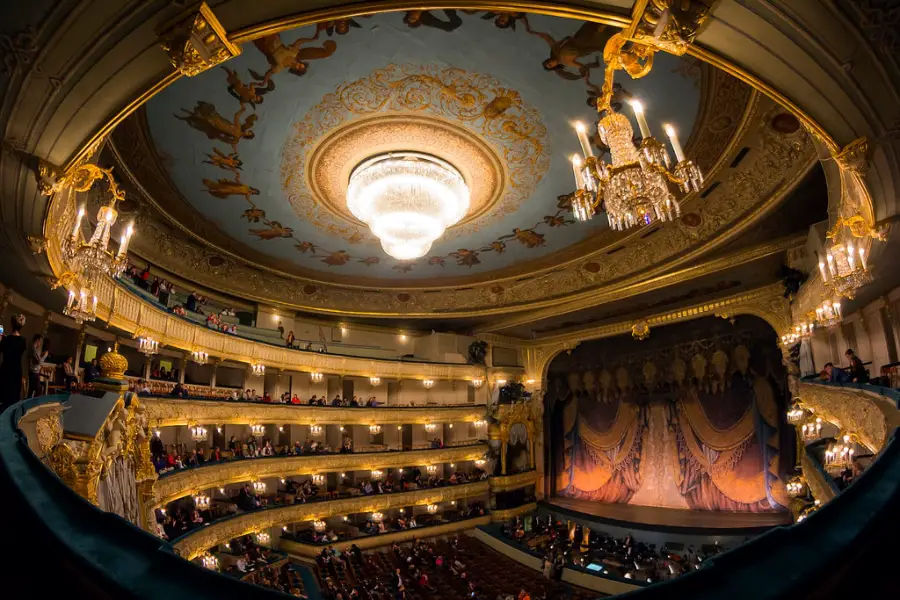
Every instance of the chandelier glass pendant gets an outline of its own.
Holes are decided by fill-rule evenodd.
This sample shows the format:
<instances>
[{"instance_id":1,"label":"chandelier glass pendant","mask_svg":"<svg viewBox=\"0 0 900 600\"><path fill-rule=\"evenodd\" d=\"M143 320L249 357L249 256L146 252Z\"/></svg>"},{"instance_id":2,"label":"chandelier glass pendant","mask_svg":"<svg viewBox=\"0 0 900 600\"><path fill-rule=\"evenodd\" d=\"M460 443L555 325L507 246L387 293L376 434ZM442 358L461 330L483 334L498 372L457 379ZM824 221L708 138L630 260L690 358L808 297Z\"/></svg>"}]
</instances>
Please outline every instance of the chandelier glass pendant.
<instances>
[{"instance_id":1,"label":"chandelier glass pendant","mask_svg":"<svg viewBox=\"0 0 900 600\"><path fill-rule=\"evenodd\" d=\"M378 237L385 253L399 260L411 260L424 256L446 229L464 217L470 206L469 190L461 174L450 164L435 157L415 152L393 152L375 156L358 165L351 174L347 194L347 207L354 216L367 224L374 235Z\"/></svg>"},{"instance_id":2,"label":"chandelier glass pendant","mask_svg":"<svg viewBox=\"0 0 900 600\"><path fill-rule=\"evenodd\" d=\"M584 123L576 123L575 127L584 157L574 155L572 159L577 189L572 204L574 217L580 221L589 221L603 202L611 228L619 231L638 225L649 224L655 221L670 221L680 215L680 206L672 190L674 186L684 193L699 191L703 183L702 173L695 163L685 157L674 128L669 125L664 126L676 158L676 164L672 167L669 155L663 145L651 135L641 103L635 100L631 104L643 139L638 147L633 142L634 131L628 118L607 106L598 126L601 141L610 148L611 165L595 156Z\"/></svg>"}]
</instances>

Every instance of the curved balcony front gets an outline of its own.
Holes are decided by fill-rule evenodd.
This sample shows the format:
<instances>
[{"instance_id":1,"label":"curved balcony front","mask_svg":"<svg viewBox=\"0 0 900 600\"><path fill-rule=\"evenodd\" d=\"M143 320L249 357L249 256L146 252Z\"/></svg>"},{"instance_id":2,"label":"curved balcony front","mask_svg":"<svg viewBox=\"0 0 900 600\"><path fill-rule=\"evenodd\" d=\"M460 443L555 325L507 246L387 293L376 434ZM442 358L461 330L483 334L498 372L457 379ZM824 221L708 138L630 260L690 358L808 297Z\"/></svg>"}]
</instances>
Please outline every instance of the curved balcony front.
<instances>
[{"instance_id":1,"label":"curved balcony front","mask_svg":"<svg viewBox=\"0 0 900 600\"><path fill-rule=\"evenodd\" d=\"M303 425L355 425L393 425L443 423L472 423L485 420L486 405L393 407L389 406L370 408L351 408L340 406L315 406L217 400L162 398L140 398L150 424L157 427L185 426L191 423L226 425L230 424L271 423Z\"/></svg>"},{"instance_id":2,"label":"curved balcony front","mask_svg":"<svg viewBox=\"0 0 900 600\"><path fill-rule=\"evenodd\" d=\"M404 492L363 496L303 504L281 505L240 514L215 521L204 527L195 530L171 542L173 549L184 558L190 560L200 555L208 549L241 536L281 526L282 524L319 519L345 514L373 512L414 505L437 504L487 494L490 486L487 481L471 483Z\"/></svg>"},{"instance_id":3,"label":"curved balcony front","mask_svg":"<svg viewBox=\"0 0 900 600\"><path fill-rule=\"evenodd\" d=\"M287 477L344 471L402 468L407 466L462 462L482 458L488 448L487 444L478 443L464 446L414 451L394 451L266 457L226 460L162 474L153 487L153 496L149 503L150 508L156 508L182 497L205 490L257 479Z\"/></svg>"}]
</instances>

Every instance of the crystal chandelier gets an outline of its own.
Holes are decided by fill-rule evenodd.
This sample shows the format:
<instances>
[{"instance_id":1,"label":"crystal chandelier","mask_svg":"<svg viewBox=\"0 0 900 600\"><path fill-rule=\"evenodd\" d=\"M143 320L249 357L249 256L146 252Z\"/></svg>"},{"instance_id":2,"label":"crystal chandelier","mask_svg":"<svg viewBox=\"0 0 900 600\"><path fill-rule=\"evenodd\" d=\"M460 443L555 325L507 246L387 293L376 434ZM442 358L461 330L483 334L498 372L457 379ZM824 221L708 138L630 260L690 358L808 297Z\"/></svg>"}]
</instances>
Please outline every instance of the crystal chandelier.
<instances>
[{"instance_id":1,"label":"crystal chandelier","mask_svg":"<svg viewBox=\"0 0 900 600\"><path fill-rule=\"evenodd\" d=\"M313 474L311 477L313 484L318 485L323 485L325 482L325 475L319 474Z\"/></svg>"},{"instance_id":2,"label":"crystal chandelier","mask_svg":"<svg viewBox=\"0 0 900 600\"><path fill-rule=\"evenodd\" d=\"M476 428L485 426L486 424L486 420L482 419L478 419L473 422L473 424Z\"/></svg>"},{"instance_id":3,"label":"crystal chandelier","mask_svg":"<svg viewBox=\"0 0 900 600\"><path fill-rule=\"evenodd\" d=\"M214 556L207 553L202 556L201 560L203 567L212 570L218 570L219 564L218 559Z\"/></svg>"},{"instance_id":4,"label":"crystal chandelier","mask_svg":"<svg viewBox=\"0 0 900 600\"><path fill-rule=\"evenodd\" d=\"M256 537L256 543L259 545L267 545L270 541L270 534L263 532L258 532L255 537Z\"/></svg>"},{"instance_id":5,"label":"crystal chandelier","mask_svg":"<svg viewBox=\"0 0 900 600\"><path fill-rule=\"evenodd\" d=\"M806 491L806 485L805 480L801 475L797 475L787 482L786 489L788 496L792 498L797 498L805 495Z\"/></svg>"},{"instance_id":6,"label":"crystal chandelier","mask_svg":"<svg viewBox=\"0 0 900 600\"><path fill-rule=\"evenodd\" d=\"M854 447L858 439L855 434L849 433L844 433L839 437L837 442L830 447L825 453L825 458L826 466L833 467L844 467L849 466L852 462L855 451Z\"/></svg>"},{"instance_id":7,"label":"crystal chandelier","mask_svg":"<svg viewBox=\"0 0 900 600\"><path fill-rule=\"evenodd\" d=\"M312 372L314 373L310 373L310 380L314 383L320 383L323 381L324 377L323 373L319 372Z\"/></svg>"},{"instance_id":8,"label":"crystal chandelier","mask_svg":"<svg viewBox=\"0 0 900 600\"><path fill-rule=\"evenodd\" d=\"M369 428L370 434L375 435L381 433L382 429L383 428L379 425L370 425Z\"/></svg>"},{"instance_id":9,"label":"crystal chandelier","mask_svg":"<svg viewBox=\"0 0 900 600\"><path fill-rule=\"evenodd\" d=\"M159 348L159 342L151 337L140 337L138 340L138 351L149 357L157 353Z\"/></svg>"},{"instance_id":10,"label":"crystal chandelier","mask_svg":"<svg viewBox=\"0 0 900 600\"><path fill-rule=\"evenodd\" d=\"M815 440L820 438L823 425L823 420L817 417L815 420L802 425L801 432L802 437L806 440Z\"/></svg>"},{"instance_id":11,"label":"crystal chandelier","mask_svg":"<svg viewBox=\"0 0 900 600\"><path fill-rule=\"evenodd\" d=\"M370 473L371 478L377 480L382 478L383 476L383 471L378 469L372 469Z\"/></svg>"},{"instance_id":12,"label":"crystal chandelier","mask_svg":"<svg viewBox=\"0 0 900 600\"><path fill-rule=\"evenodd\" d=\"M263 376L265 373L265 365L258 363L253 363L251 366L252 374L255 376Z\"/></svg>"},{"instance_id":13,"label":"crystal chandelier","mask_svg":"<svg viewBox=\"0 0 900 600\"><path fill-rule=\"evenodd\" d=\"M828 301L826 299L823 304L815 309L815 318L819 325L823 327L833 327L839 325L842 320L841 303Z\"/></svg>"},{"instance_id":14,"label":"crystal chandelier","mask_svg":"<svg viewBox=\"0 0 900 600\"><path fill-rule=\"evenodd\" d=\"M475 466L480 468L486 465L486 460L484 459L476 459L474 462Z\"/></svg>"},{"instance_id":15,"label":"crystal chandelier","mask_svg":"<svg viewBox=\"0 0 900 600\"><path fill-rule=\"evenodd\" d=\"M446 229L464 217L470 206L469 189L461 174L450 164L435 157L415 152L392 152L371 157L356 167L351 174L347 194L347 207L353 215L368 225L373 234L378 237L385 253L399 260L411 260L424 256Z\"/></svg>"},{"instance_id":16,"label":"crystal chandelier","mask_svg":"<svg viewBox=\"0 0 900 600\"><path fill-rule=\"evenodd\" d=\"M427 389L431 389L434 385L435 384L434 380L429 379L425 379L422 383L425 388Z\"/></svg>"},{"instance_id":17,"label":"crystal chandelier","mask_svg":"<svg viewBox=\"0 0 900 600\"><path fill-rule=\"evenodd\" d=\"M313 436L318 436L322 435L323 430L323 426L312 424L314 425L310 425L310 434Z\"/></svg>"},{"instance_id":18,"label":"crystal chandelier","mask_svg":"<svg viewBox=\"0 0 900 600\"><path fill-rule=\"evenodd\" d=\"M472 380L472 384L476 389L480 388L483 384L484 383L484 379L480 378L476 378Z\"/></svg>"},{"instance_id":19,"label":"crystal chandelier","mask_svg":"<svg viewBox=\"0 0 900 600\"><path fill-rule=\"evenodd\" d=\"M204 510L209 508L210 504L210 497L204 494L200 494L193 497L194 502L195 506L198 510Z\"/></svg>"},{"instance_id":20,"label":"crystal chandelier","mask_svg":"<svg viewBox=\"0 0 900 600\"><path fill-rule=\"evenodd\" d=\"M382 512L373 512L371 515L371 520L377 522L382 522L384 517Z\"/></svg>"},{"instance_id":21,"label":"crystal chandelier","mask_svg":"<svg viewBox=\"0 0 900 600\"><path fill-rule=\"evenodd\" d=\"M381 381L380 377L374 376L373 376L369 378L370 384L371 385L375 387L379 385Z\"/></svg>"},{"instance_id":22,"label":"crystal chandelier","mask_svg":"<svg viewBox=\"0 0 900 600\"><path fill-rule=\"evenodd\" d=\"M316 532L322 532L324 531L326 527L326 523L321 520L317 519L313 521L313 527Z\"/></svg>"},{"instance_id":23,"label":"crystal chandelier","mask_svg":"<svg viewBox=\"0 0 900 600\"><path fill-rule=\"evenodd\" d=\"M265 432L265 426L262 424L251 424L250 426L251 434L255 436L262 436Z\"/></svg>"},{"instance_id":24,"label":"crystal chandelier","mask_svg":"<svg viewBox=\"0 0 900 600\"><path fill-rule=\"evenodd\" d=\"M797 425L808 417L811 413L803 407L802 403L798 400L796 400L787 413L787 422L793 425Z\"/></svg>"},{"instance_id":25,"label":"crystal chandelier","mask_svg":"<svg viewBox=\"0 0 900 600\"><path fill-rule=\"evenodd\" d=\"M209 357L208 353L199 350L195 350L191 352L192 361L198 364L202 365L207 363Z\"/></svg>"},{"instance_id":26,"label":"crystal chandelier","mask_svg":"<svg viewBox=\"0 0 900 600\"><path fill-rule=\"evenodd\" d=\"M600 120L598 128L601 140L610 148L611 165L595 157L584 123L576 123L575 127L584 157L573 156L572 160L577 189L572 204L573 214L578 221L589 221L603 202L611 228L620 231L636 225L649 224L655 221L670 221L680 215L680 206L672 191L675 186L683 193L700 190L703 183L702 173L695 163L685 157L674 128L668 124L664 126L676 158L676 164L672 167L668 151L651 134L640 102L634 100L631 105L640 129L642 140L637 148L633 141L633 129L627 117L614 111L611 106L598 106L599 110L607 112Z\"/></svg>"},{"instance_id":27,"label":"crystal chandelier","mask_svg":"<svg viewBox=\"0 0 900 600\"><path fill-rule=\"evenodd\" d=\"M427 512L431 514L433 514L437 512L438 508L439 508L437 504L428 504L426 508Z\"/></svg>"},{"instance_id":28,"label":"crystal chandelier","mask_svg":"<svg viewBox=\"0 0 900 600\"><path fill-rule=\"evenodd\" d=\"M431 433L435 431L437 426L433 423L428 423L424 425L424 427L425 431Z\"/></svg>"},{"instance_id":29,"label":"crystal chandelier","mask_svg":"<svg viewBox=\"0 0 900 600\"><path fill-rule=\"evenodd\" d=\"M97 296L92 294L88 288L83 287L78 294L70 290L66 307L63 310L63 314L72 318L79 324L86 322L93 322L96 318Z\"/></svg>"},{"instance_id":30,"label":"crystal chandelier","mask_svg":"<svg viewBox=\"0 0 900 600\"><path fill-rule=\"evenodd\" d=\"M804 339L809 338L812 334L814 328L814 324L800 323L802 324L796 326L792 332L781 336L781 341L783 345L789 347L794 345Z\"/></svg>"},{"instance_id":31,"label":"crystal chandelier","mask_svg":"<svg viewBox=\"0 0 900 600\"><path fill-rule=\"evenodd\" d=\"M853 235L848 228L844 227L835 232L829 232L828 237L833 239L833 243L826 251L826 262L819 261L819 268L825 286L833 291L836 296L853 299L857 290L872 281L872 276L868 267L865 250L858 239L855 245Z\"/></svg>"},{"instance_id":32,"label":"crystal chandelier","mask_svg":"<svg viewBox=\"0 0 900 600\"><path fill-rule=\"evenodd\" d=\"M201 442L206 440L208 436L208 429L200 425L194 425L190 428L190 432L192 440L196 442Z\"/></svg>"},{"instance_id":33,"label":"crystal chandelier","mask_svg":"<svg viewBox=\"0 0 900 600\"><path fill-rule=\"evenodd\" d=\"M257 494L261 494L265 492L267 486L265 482L258 480L252 482L252 486L254 490Z\"/></svg>"},{"instance_id":34,"label":"crystal chandelier","mask_svg":"<svg viewBox=\"0 0 900 600\"><path fill-rule=\"evenodd\" d=\"M426 468L427 473L433 474L437 472L437 466L435 465L427 465Z\"/></svg>"},{"instance_id":35,"label":"crystal chandelier","mask_svg":"<svg viewBox=\"0 0 900 600\"><path fill-rule=\"evenodd\" d=\"M126 256L128 246L134 231L133 224L129 224L120 239L118 251L114 252L108 247L111 230L117 219L118 213L115 207L116 202L124 198L124 194L111 185L110 189L113 193L109 204L100 208L97 215L97 225L90 239L85 241L81 233L81 227L85 212L84 206L79 208L71 235L63 243L62 250L70 265L72 271L84 274L85 280L94 285L102 274L117 277L121 275L127 263Z\"/></svg>"}]
</instances>

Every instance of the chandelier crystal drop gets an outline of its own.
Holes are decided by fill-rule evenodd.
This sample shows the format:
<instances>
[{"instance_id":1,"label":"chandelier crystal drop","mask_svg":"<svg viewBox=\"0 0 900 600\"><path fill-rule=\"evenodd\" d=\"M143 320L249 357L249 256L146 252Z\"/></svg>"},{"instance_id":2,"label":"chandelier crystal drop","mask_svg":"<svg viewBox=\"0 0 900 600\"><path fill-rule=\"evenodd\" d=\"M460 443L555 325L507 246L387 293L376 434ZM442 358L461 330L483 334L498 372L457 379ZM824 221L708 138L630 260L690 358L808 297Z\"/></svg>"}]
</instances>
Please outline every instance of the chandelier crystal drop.
<instances>
[{"instance_id":1,"label":"chandelier crystal drop","mask_svg":"<svg viewBox=\"0 0 900 600\"><path fill-rule=\"evenodd\" d=\"M573 156L572 160L577 189L572 202L573 215L580 221L590 220L603 203L611 227L619 231L638 225L674 220L680 213L680 206L671 189L676 188L683 193L698 192L703 184L703 176L698 166L685 156L673 126L664 126L677 161L673 167L668 153L662 144L650 134L641 103L634 100L631 104L643 138L638 147L633 142L634 133L629 118L607 107L598 127L601 141L609 147L611 165L595 157L584 123L576 123L575 128L584 156Z\"/></svg>"},{"instance_id":2,"label":"chandelier crystal drop","mask_svg":"<svg viewBox=\"0 0 900 600\"><path fill-rule=\"evenodd\" d=\"M414 152L393 152L372 157L356 167L350 177L347 194L347 207L353 215L368 225L373 234L378 237L385 253L399 260L412 260L424 256L436 240L442 236L447 227L459 222L469 210L470 202L469 189L461 174L447 162L428 155Z\"/></svg>"}]
</instances>

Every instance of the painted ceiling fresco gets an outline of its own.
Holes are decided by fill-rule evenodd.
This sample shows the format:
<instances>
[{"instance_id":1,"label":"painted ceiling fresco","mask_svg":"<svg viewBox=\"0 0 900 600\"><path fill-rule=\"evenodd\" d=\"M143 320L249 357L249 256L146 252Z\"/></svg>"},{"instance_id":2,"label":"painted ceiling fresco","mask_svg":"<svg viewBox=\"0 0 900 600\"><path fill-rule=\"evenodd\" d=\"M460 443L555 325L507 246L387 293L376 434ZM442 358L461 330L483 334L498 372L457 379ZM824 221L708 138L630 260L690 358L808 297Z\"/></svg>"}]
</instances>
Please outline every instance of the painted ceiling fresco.
<instances>
[{"instance_id":1,"label":"painted ceiling fresco","mask_svg":"<svg viewBox=\"0 0 900 600\"><path fill-rule=\"evenodd\" d=\"M390 13L311 26L265 37L244 45L242 55L194 78L184 78L153 98L147 106L147 122L160 158L183 197L210 222L242 244L317 272L397 280L491 272L533 261L581 242L607 225L604 217L576 224L567 203L574 186L569 157L580 149L571 123L595 118L591 104L603 83L602 47L614 30L600 25L542 16L444 10L427 12ZM445 158L462 170L472 191L473 208L467 217L435 243L429 255L414 261L399 261L385 255L365 226L355 221L343 205L344 187L352 167L379 150L423 150ZM623 77L616 101L639 97L646 106L654 133L662 138L661 122L673 123L686 142L700 103L700 69L690 60L660 54L651 75L636 82Z\"/></svg>"}]
</instances>

